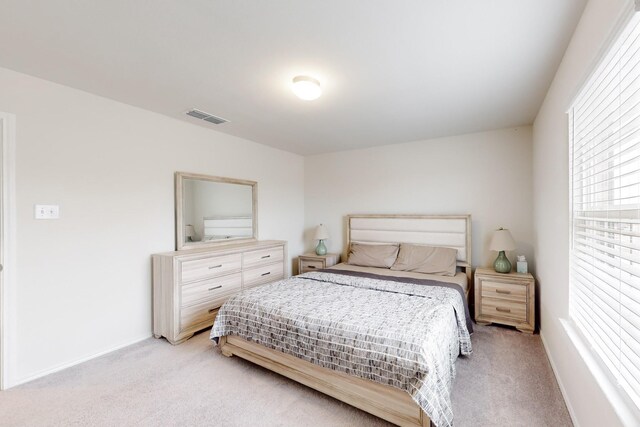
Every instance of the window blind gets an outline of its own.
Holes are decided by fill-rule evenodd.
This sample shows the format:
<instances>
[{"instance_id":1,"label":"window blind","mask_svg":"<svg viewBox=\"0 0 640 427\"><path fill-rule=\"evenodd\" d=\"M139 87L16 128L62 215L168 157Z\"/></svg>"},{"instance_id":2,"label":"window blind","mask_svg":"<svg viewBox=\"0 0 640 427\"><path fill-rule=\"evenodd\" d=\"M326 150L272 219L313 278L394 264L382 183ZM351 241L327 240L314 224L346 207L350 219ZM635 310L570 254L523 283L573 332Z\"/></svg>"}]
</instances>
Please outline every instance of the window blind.
<instances>
[{"instance_id":1,"label":"window blind","mask_svg":"<svg viewBox=\"0 0 640 427\"><path fill-rule=\"evenodd\" d=\"M640 408L640 19L637 12L620 34L576 99L569 111L571 227L570 277L570 316L616 379L636 405Z\"/></svg>"}]
</instances>

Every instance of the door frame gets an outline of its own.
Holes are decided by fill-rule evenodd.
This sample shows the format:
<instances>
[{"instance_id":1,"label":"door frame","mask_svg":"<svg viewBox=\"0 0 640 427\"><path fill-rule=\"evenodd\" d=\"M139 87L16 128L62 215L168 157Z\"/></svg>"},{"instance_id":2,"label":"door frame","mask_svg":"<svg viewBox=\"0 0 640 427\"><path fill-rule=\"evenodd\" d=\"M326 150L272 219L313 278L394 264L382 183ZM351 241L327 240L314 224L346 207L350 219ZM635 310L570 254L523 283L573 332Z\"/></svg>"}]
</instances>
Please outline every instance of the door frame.
<instances>
[{"instance_id":1,"label":"door frame","mask_svg":"<svg viewBox=\"0 0 640 427\"><path fill-rule=\"evenodd\" d=\"M9 339L14 337L9 334L16 317L13 312L15 305L15 260L16 248L15 229L16 219L15 186L15 160L16 138L15 115L6 113L0 112L0 149L2 153L0 167L1 182L0 189L0 208L2 212L0 224L0 263L4 266L0 279L0 391L11 386L9 366L14 366L11 363L8 348L13 346Z\"/></svg>"}]
</instances>

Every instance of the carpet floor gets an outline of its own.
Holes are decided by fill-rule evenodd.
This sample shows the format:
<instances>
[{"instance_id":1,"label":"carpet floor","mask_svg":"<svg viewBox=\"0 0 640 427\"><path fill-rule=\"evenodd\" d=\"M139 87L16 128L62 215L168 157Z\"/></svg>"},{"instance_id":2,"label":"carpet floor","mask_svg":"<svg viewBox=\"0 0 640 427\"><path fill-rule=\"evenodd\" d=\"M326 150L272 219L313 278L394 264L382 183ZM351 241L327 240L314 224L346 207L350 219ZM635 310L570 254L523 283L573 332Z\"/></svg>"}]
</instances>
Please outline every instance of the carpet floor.
<instances>
[{"instance_id":1,"label":"carpet floor","mask_svg":"<svg viewBox=\"0 0 640 427\"><path fill-rule=\"evenodd\" d=\"M237 357L225 358L208 339L208 332L203 332L175 348L164 340L150 339L104 356L0 393L0 425L7 426L321 426L389 426L386 422ZM477 326L473 336L474 354L467 358L458 358L457 374L452 394L456 426L571 426L571 421L538 335L532 336L496 326Z\"/></svg>"}]
</instances>

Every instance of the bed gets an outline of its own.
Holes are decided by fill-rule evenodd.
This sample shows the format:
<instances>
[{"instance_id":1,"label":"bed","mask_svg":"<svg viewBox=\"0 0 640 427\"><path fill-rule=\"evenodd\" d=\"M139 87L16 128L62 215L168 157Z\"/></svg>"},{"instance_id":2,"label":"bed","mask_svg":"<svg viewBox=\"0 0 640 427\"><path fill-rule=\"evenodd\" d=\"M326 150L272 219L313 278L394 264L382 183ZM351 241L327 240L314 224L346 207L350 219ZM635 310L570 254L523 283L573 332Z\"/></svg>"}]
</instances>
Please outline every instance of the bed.
<instances>
[{"instance_id":1,"label":"bed","mask_svg":"<svg viewBox=\"0 0 640 427\"><path fill-rule=\"evenodd\" d=\"M226 302L218 314L211 335L226 356L236 355L302 383L398 425L405 426L452 426L453 420L449 395L455 372L455 361L459 354L471 354L470 334L472 330L467 303L470 269L470 216L350 215L347 219L347 248L354 242L371 244L406 243L449 247L455 249L459 273L445 279L419 273L390 271L386 269L339 264L329 269L307 273L241 293Z\"/></svg>"}]
</instances>

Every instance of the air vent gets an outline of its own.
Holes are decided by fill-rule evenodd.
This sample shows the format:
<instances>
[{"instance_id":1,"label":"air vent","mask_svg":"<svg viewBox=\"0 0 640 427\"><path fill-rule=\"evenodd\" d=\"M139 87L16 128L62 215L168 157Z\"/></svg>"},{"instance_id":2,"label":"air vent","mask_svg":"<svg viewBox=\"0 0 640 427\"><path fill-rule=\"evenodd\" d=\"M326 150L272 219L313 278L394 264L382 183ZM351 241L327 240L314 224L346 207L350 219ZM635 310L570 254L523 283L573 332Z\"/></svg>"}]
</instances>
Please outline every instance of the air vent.
<instances>
[{"instance_id":1,"label":"air vent","mask_svg":"<svg viewBox=\"0 0 640 427\"><path fill-rule=\"evenodd\" d=\"M192 109L186 113L188 115L198 119L204 120L211 123L216 124L220 124L228 122L226 119L219 117L213 115L196 109Z\"/></svg>"},{"instance_id":2,"label":"air vent","mask_svg":"<svg viewBox=\"0 0 640 427\"><path fill-rule=\"evenodd\" d=\"M208 117L208 115L198 110L196 110L194 109L187 112L186 114L199 119L203 119L207 117Z\"/></svg>"},{"instance_id":3,"label":"air vent","mask_svg":"<svg viewBox=\"0 0 640 427\"><path fill-rule=\"evenodd\" d=\"M204 120L210 122L214 124L218 124L225 123L228 121L224 119L219 117L213 116L208 116L203 119Z\"/></svg>"}]
</instances>

